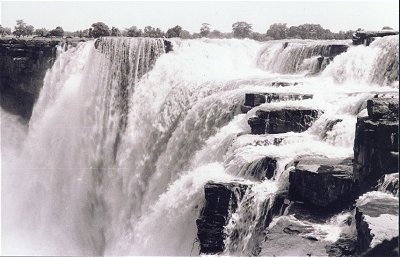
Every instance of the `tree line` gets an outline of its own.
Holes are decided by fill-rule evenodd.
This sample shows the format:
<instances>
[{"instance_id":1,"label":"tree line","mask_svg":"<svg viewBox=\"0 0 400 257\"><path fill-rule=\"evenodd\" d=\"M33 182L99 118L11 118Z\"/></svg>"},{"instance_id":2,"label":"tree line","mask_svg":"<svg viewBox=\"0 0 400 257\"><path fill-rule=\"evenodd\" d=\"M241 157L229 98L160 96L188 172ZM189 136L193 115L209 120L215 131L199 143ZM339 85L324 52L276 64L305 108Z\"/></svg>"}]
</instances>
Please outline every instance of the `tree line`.
<instances>
[{"instance_id":1,"label":"tree line","mask_svg":"<svg viewBox=\"0 0 400 257\"><path fill-rule=\"evenodd\" d=\"M320 24L303 24L296 26L292 26L288 27L286 23L277 23L273 24L267 29L265 33L254 32L252 28L252 24L243 21L235 22L232 26L232 31L227 33L222 32L211 28L211 24L207 23L202 23L200 28L199 33L191 33L178 25L170 28L165 32L159 28L155 28L151 26L146 26L143 30L133 26L121 30L115 27L110 27L102 22L93 23L90 28L83 30L79 30L72 32L65 31L59 26L51 30L44 28L35 29L32 25L27 24L22 20L17 20L13 31L9 28L5 28L0 25L0 35L13 35L17 37L33 36L46 37L77 37L94 38L108 36L138 37L169 38L177 37L185 39L208 38L249 38L259 41L263 41L285 39L295 38L302 39L350 39L354 31L350 30L346 31L332 32L328 29L324 29ZM391 29L389 26L382 29Z\"/></svg>"}]
</instances>

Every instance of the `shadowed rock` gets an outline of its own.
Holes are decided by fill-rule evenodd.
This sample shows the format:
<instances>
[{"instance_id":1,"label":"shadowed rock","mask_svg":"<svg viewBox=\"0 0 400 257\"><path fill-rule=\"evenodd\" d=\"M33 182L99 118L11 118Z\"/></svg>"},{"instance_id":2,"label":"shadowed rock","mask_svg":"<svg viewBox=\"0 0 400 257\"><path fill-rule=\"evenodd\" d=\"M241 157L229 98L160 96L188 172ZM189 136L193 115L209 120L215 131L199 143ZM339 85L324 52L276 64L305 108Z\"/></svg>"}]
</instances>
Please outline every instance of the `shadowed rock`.
<instances>
[{"instance_id":1,"label":"shadowed rock","mask_svg":"<svg viewBox=\"0 0 400 257\"><path fill-rule=\"evenodd\" d=\"M47 69L51 68L56 59L57 52L56 47L61 43L62 39L48 40L32 40L16 39L0 39L0 77L1 107L10 112L21 116L26 119L29 119L32 113L33 105L36 100L43 85L43 82Z\"/></svg>"},{"instance_id":2,"label":"shadowed rock","mask_svg":"<svg viewBox=\"0 0 400 257\"><path fill-rule=\"evenodd\" d=\"M371 187L376 186L377 182L384 174L388 174L398 172L398 162L399 158L398 145L398 127L399 123L398 118L398 99L382 99L377 98L368 101L368 109L369 117L358 118L356 128L354 147L354 157L355 161L354 168L354 180L359 185L361 192L367 192Z\"/></svg>"},{"instance_id":3,"label":"shadowed rock","mask_svg":"<svg viewBox=\"0 0 400 257\"><path fill-rule=\"evenodd\" d=\"M306 131L319 116L322 112L317 110L296 108L286 108L278 110L257 110L256 117L251 117L248 121L249 126L250 124L252 134L274 134L292 132L302 132Z\"/></svg>"},{"instance_id":4,"label":"shadowed rock","mask_svg":"<svg viewBox=\"0 0 400 257\"><path fill-rule=\"evenodd\" d=\"M224 228L228 221L232 213L236 210L238 202L242 199L248 187L249 186L234 182L230 183L219 183L209 182L204 186L205 198L205 205L200 216L196 221L198 231L197 235L200 242L200 253L213 254L221 252L225 249L224 240L226 236L224 233Z\"/></svg>"},{"instance_id":5,"label":"shadowed rock","mask_svg":"<svg viewBox=\"0 0 400 257\"><path fill-rule=\"evenodd\" d=\"M295 169L289 172L289 198L292 200L297 200L306 202L315 206L332 209L336 209L344 206L354 199L354 184L352 180L352 164L350 159L337 159L305 157L295 161Z\"/></svg>"}]
</instances>

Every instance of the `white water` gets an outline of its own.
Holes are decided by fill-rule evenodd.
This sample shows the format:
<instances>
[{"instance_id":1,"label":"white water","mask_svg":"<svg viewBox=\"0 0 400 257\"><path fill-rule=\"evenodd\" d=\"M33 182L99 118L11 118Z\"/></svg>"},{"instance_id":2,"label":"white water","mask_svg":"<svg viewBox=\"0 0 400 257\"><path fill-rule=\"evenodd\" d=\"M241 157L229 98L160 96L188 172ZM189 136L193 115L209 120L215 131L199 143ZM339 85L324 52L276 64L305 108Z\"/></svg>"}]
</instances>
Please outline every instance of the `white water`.
<instances>
[{"instance_id":1,"label":"white water","mask_svg":"<svg viewBox=\"0 0 400 257\"><path fill-rule=\"evenodd\" d=\"M381 52L398 52L398 41L388 38L376 40L370 47L358 46L339 56L318 76L306 78L303 74L278 74L279 70L275 65L285 65L285 60L281 55L265 56L265 45L251 40L191 40L174 42L174 52L163 54L162 41L153 39L105 39L96 50L93 42L88 42L61 54L48 74L28 127L2 111L2 166L3 254L50 255L190 255L197 232L195 221L203 205L203 186L208 181L230 181L239 179L254 185L245 207L238 209L236 227L226 228L239 231L246 237L234 251L247 255L249 239L252 235L255 224L240 218L248 214L257 216L264 200L287 184L285 165L297 155L316 154L331 157L348 157L352 155L356 117L365 107L363 103L376 92L398 91L398 81L394 83L378 73L366 79L360 75L359 67L364 67L363 74L369 74L382 64ZM289 107L313 107L325 112L320 119L305 133L286 133L278 136L284 138L280 145L263 146L256 143L275 136L237 135L250 132L247 120L258 109ZM258 91L306 93L314 94L313 100L280 102L261 105L245 115L240 113L239 106L246 92ZM241 172L244 165L266 155L279 157L279 171L274 180L261 182L248 181ZM274 80L301 81L304 85L281 88L269 87ZM327 132L325 128L329 121L343 119ZM282 47L282 42L266 44L273 50ZM259 64L261 57L268 62L267 66ZM199 254L196 246L191 254ZM339 72L346 63L344 71Z\"/></svg>"}]
</instances>

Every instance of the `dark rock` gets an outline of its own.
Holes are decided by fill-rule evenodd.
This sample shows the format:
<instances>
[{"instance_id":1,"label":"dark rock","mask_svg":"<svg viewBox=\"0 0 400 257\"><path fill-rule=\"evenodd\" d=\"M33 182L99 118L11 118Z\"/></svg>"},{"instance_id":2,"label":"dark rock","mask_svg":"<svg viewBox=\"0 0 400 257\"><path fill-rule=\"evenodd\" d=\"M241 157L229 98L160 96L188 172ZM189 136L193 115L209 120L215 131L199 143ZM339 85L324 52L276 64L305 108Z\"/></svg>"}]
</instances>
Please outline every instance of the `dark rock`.
<instances>
[{"instance_id":1,"label":"dark rock","mask_svg":"<svg viewBox=\"0 0 400 257\"><path fill-rule=\"evenodd\" d=\"M273 157L269 157L267 156L249 163L245 165L242 169L244 171L240 172L240 173L247 177L254 178L260 181L266 178L269 179L273 178L275 174L277 166L277 159Z\"/></svg>"},{"instance_id":2,"label":"dark rock","mask_svg":"<svg viewBox=\"0 0 400 257\"><path fill-rule=\"evenodd\" d=\"M388 238L384 239L390 239L398 234L398 228L396 220L398 219L399 211L399 202L397 198L387 194L376 192L369 192L360 197L356 205L355 217L357 233L357 252L362 253L366 251L370 248L376 234L385 234ZM383 224L391 221L382 216L384 214L393 215L393 227L389 224L385 224L385 226L379 227L376 223ZM372 222L376 222L375 226L371 226ZM389 232L388 228L393 230ZM375 221L371 220L375 218Z\"/></svg>"},{"instance_id":3,"label":"dark rock","mask_svg":"<svg viewBox=\"0 0 400 257\"><path fill-rule=\"evenodd\" d=\"M173 51L173 45L171 41L164 39L163 43L164 41L164 45L165 51L167 53L171 51Z\"/></svg>"},{"instance_id":4,"label":"dark rock","mask_svg":"<svg viewBox=\"0 0 400 257\"><path fill-rule=\"evenodd\" d=\"M251 117L248 121L249 126L250 124L252 134L274 134L292 132L301 132L306 131L319 116L320 116L321 112L317 110L294 108L284 108L286 109L274 110L257 110L256 117Z\"/></svg>"},{"instance_id":5,"label":"dark rock","mask_svg":"<svg viewBox=\"0 0 400 257\"><path fill-rule=\"evenodd\" d=\"M215 254L223 251L225 247L224 242L226 235L224 235L224 228L228 221L232 213L236 210L238 202L242 199L248 186L240 183L220 183L208 182L205 186L205 205L200 216L196 221L198 231L197 235L200 242L200 252L207 254Z\"/></svg>"},{"instance_id":6,"label":"dark rock","mask_svg":"<svg viewBox=\"0 0 400 257\"><path fill-rule=\"evenodd\" d=\"M399 110L399 99L393 98L375 98L367 101L367 107L368 115L371 119L376 120L383 119L394 120L398 120Z\"/></svg>"},{"instance_id":7,"label":"dark rock","mask_svg":"<svg viewBox=\"0 0 400 257\"><path fill-rule=\"evenodd\" d=\"M243 113L247 113L251 108L258 106L264 103L276 102L283 101L288 101L299 100L312 99L314 95L310 94L306 94L286 93L246 93L245 96L245 102L241 109Z\"/></svg>"},{"instance_id":8,"label":"dark rock","mask_svg":"<svg viewBox=\"0 0 400 257\"><path fill-rule=\"evenodd\" d=\"M335 209L347 205L354 197L354 184L352 180L352 164L350 160L319 158L301 158L295 162L296 164L295 169L289 172L289 198L292 200L296 200L303 201L316 206Z\"/></svg>"},{"instance_id":9,"label":"dark rock","mask_svg":"<svg viewBox=\"0 0 400 257\"><path fill-rule=\"evenodd\" d=\"M369 104L369 114L373 117L363 117L357 119L354 147L354 157L355 161L354 168L354 180L359 185L361 192L367 192L371 187L376 186L378 180L385 174L398 172L398 162L399 158L398 147L399 134L398 129L399 122L396 118L398 112L397 108L391 108L396 104L392 104L392 100L383 100L373 99Z\"/></svg>"},{"instance_id":10,"label":"dark rock","mask_svg":"<svg viewBox=\"0 0 400 257\"><path fill-rule=\"evenodd\" d=\"M10 112L21 116L26 119L30 118L32 111L33 105L38 96L43 84L43 80L46 73L47 69L51 68L56 58L56 46L60 44L62 40L26 40L25 39L0 39L0 81L1 107Z\"/></svg>"},{"instance_id":11,"label":"dark rock","mask_svg":"<svg viewBox=\"0 0 400 257\"><path fill-rule=\"evenodd\" d=\"M294 82L292 82L276 81L274 82L272 82L271 86L278 87L282 87L295 86L301 84L297 82L292 83Z\"/></svg>"},{"instance_id":12,"label":"dark rock","mask_svg":"<svg viewBox=\"0 0 400 257\"><path fill-rule=\"evenodd\" d=\"M254 107L243 105L241 105L240 108L242 113L246 113L252 109Z\"/></svg>"},{"instance_id":13,"label":"dark rock","mask_svg":"<svg viewBox=\"0 0 400 257\"><path fill-rule=\"evenodd\" d=\"M358 30L360 31L356 31L353 35L352 42L353 40L353 45L357 45L364 44L368 45L372 42L375 37L381 37L393 35L398 35L399 33L398 31L390 30L372 31L368 31Z\"/></svg>"},{"instance_id":14,"label":"dark rock","mask_svg":"<svg viewBox=\"0 0 400 257\"><path fill-rule=\"evenodd\" d=\"M381 177L382 178L378 181L377 190L378 190L382 192L390 193L398 197L399 195L399 173L394 173L390 174L387 174Z\"/></svg>"},{"instance_id":15,"label":"dark rock","mask_svg":"<svg viewBox=\"0 0 400 257\"><path fill-rule=\"evenodd\" d=\"M246 93L245 96L245 101L244 105L252 107L258 106L264 103L266 103L267 99L267 94L253 93Z\"/></svg>"},{"instance_id":16,"label":"dark rock","mask_svg":"<svg viewBox=\"0 0 400 257\"><path fill-rule=\"evenodd\" d=\"M395 237L390 240L385 240L381 243L370 249L361 255L361 257L398 257L399 255L399 236Z\"/></svg>"}]
</instances>

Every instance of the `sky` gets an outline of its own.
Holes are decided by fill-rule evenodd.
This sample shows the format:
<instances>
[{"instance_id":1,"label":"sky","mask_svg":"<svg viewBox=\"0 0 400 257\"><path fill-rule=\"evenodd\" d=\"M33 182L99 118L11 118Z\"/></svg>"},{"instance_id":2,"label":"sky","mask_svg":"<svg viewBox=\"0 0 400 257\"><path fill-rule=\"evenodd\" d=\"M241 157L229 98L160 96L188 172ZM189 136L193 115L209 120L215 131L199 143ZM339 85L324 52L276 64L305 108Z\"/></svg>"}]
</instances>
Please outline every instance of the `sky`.
<instances>
[{"instance_id":1,"label":"sky","mask_svg":"<svg viewBox=\"0 0 400 257\"><path fill-rule=\"evenodd\" d=\"M211 28L226 32L231 32L233 22L245 21L253 25L253 31L265 33L272 23L286 23L290 26L308 23L317 23L334 32L341 30L354 30L361 28L368 30L378 30L385 26L390 26L398 31L399 7L398 1L290 1L253 1L249 2L233 1L149 1L32 1L6 1L0 0L1 6L1 22L2 26L14 28L16 19L21 19L37 28L52 29L59 25L68 31L74 31L89 28L92 23L100 21L106 23L109 27L113 26L123 29L134 25L142 29L148 25L160 28L165 31L173 26L178 25L191 32L199 32L202 23L206 22L211 24Z\"/></svg>"}]
</instances>

